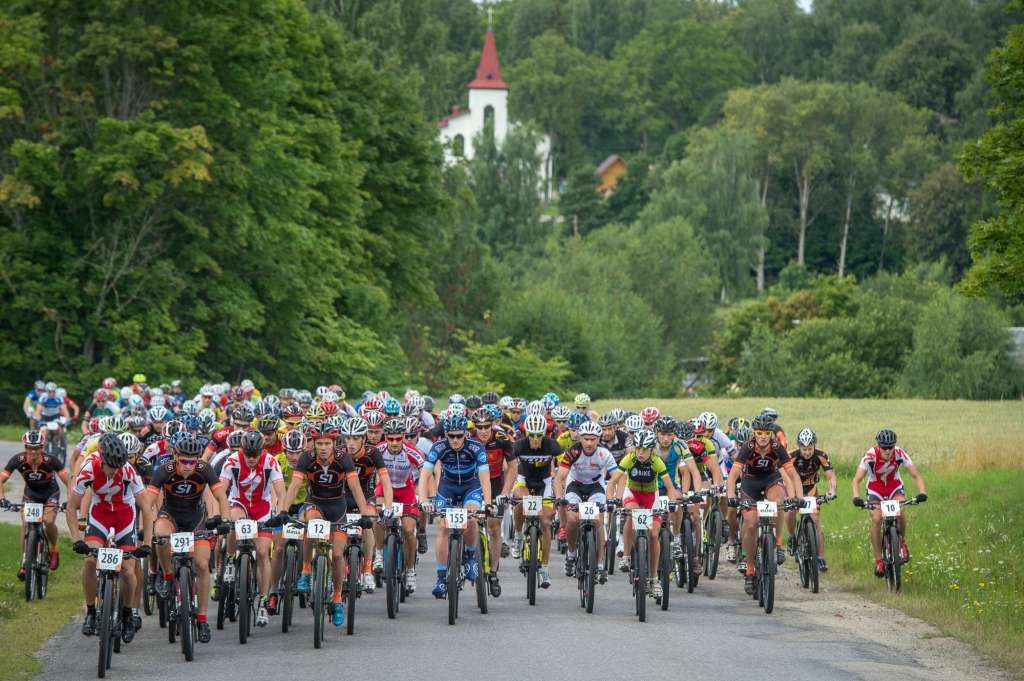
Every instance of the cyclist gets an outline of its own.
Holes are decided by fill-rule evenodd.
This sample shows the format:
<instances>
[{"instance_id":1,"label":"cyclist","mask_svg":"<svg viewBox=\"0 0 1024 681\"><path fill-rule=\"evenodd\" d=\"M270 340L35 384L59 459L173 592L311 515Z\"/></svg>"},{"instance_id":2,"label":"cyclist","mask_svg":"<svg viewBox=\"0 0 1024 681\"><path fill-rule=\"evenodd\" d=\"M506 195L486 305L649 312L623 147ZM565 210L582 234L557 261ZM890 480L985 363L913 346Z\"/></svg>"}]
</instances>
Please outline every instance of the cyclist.
<instances>
[{"instance_id":1,"label":"cyclist","mask_svg":"<svg viewBox=\"0 0 1024 681\"><path fill-rule=\"evenodd\" d=\"M797 435L798 449L789 454L794 463L794 469L800 478L803 496L816 496L819 479L819 471L824 473L828 483L827 499L834 499L838 480L830 461L828 453L816 448L817 437L814 431L809 428L804 428ZM817 506L812 514L816 523L819 571L827 572L827 564L824 558L824 541L819 512ZM791 555L795 555L797 546L796 531L796 514L790 514L787 520L789 537L788 546Z\"/></svg>"},{"instance_id":2,"label":"cyclist","mask_svg":"<svg viewBox=\"0 0 1024 681\"><path fill-rule=\"evenodd\" d=\"M136 531L137 512L141 510L145 526L150 527L152 523L151 509L148 504L137 505L136 498L144 491L143 482L129 463L126 448L116 433L105 433L99 440L97 454L88 458L74 480L67 505L66 518L74 550L85 555L91 548L106 547L110 535L112 544L126 552L135 551L139 540ZM95 603L97 594L96 561L94 556L87 556L82 567L82 579L87 611L82 627L83 635L90 636L96 633L96 614ZM135 596L138 585L135 570L122 570L122 585L125 603L137 602ZM134 614L127 607L122 618L122 639L127 643L133 639L136 628ZM78 512L87 488L92 490L84 539L78 523ZM144 545L138 548L142 555L148 555L149 547Z\"/></svg>"},{"instance_id":3,"label":"cyclist","mask_svg":"<svg viewBox=\"0 0 1024 681\"><path fill-rule=\"evenodd\" d=\"M599 443L603 447L609 450L618 463L626 453L629 447L629 437L627 433L618 428L618 415L614 411L610 411L600 416L598 423L602 430L602 434Z\"/></svg>"},{"instance_id":4,"label":"cyclist","mask_svg":"<svg viewBox=\"0 0 1024 681\"><path fill-rule=\"evenodd\" d=\"M771 407L765 407L760 414L770 419L774 439L781 444L784 448L788 448L788 439L783 429L777 422L780 413L775 409Z\"/></svg>"},{"instance_id":5,"label":"cyclist","mask_svg":"<svg viewBox=\"0 0 1024 681\"><path fill-rule=\"evenodd\" d=\"M614 471L609 486L609 494L626 509L654 509L660 481L671 500L679 499L679 492L673 484L664 461L653 452L657 439L653 432L642 430L636 434L633 450L625 455L618 463L618 470ZM624 541L623 554L619 566L620 571L629 572L633 538L633 526L631 514L627 514L625 520L623 533ZM651 541L649 553L649 575L655 575L660 553L659 541ZM655 577L648 578L647 592L656 598L661 596L661 584ZM661 522L655 518L650 535L656 538Z\"/></svg>"},{"instance_id":6,"label":"cyclist","mask_svg":"<svg viewBox=\"0 0 1024 681\"><path fill-rule=\"evenodd\" d=\"M551 534L550 529L553 507L553 471L555 460L562 452L556 440L548 436L548 422L543 414L530 414L522 424L526 437L516 442L512 450L513 456L518 462L518 473L512 494L520 498L529 495L543 496L544 501L540 516L541 524L541 565L539 571L541 588L549 588L551 581L547 569L550 553ZM511 556L517 559L521 556L523 541L522 531L523 523L523 505L517 505L514 512L515 538Z\"/></svg>"},{"instance_id":7,"label":"cyclist","mask_svg":"<svg viewBox=\"0 0 1024 681\"><path fill-rule=\"evenodd\" d=\"M699 416L695 421L693 429L694 435L687 442L688 448L700 477L693 477L692 472L688 470L684 471L681 490L687 491L692 488L695 492L699 491L710 481L712 485L721 488L723 478L716 452L715 444L708 435L703 422ZM703 527L700 521L700 510L696 504L689 507L690 512L696 538L696 546L702 546L702 539ZM706 500L699 505L706 508ZM695 569L699 570L701 566L697 565Z\"/></svg>"},{"instance_id":8,"label":"cyclist","mask_svg":"<svg viewBox=\"0 0 1024 681\"><path fill-rule=\"evenodd\" d=\"M861 508L867 505L860 495L861 482L867 477L868 502L879 502L885 500L905 500L905 487L900 475L900 467L904 466L913 478L918 491L917 501L924 502L927 498L924 479L906 451L897 445L897 435L891 428L882 428L876 435L876 444L865 452L852 480L853 504ZM883 578L885 568L881 552L881 535L882 513L878 507L871 509L871 525L870 536L875 558L875 575ZM906 514L900 514L899 521L901 539L899 549L902 562L908 562L910 558L905 540L906 532Z\"/></svg>"},{"instance_id":9,"label":"cyclist","mask_svg":"<svg viewBox=\"0 0 1024 681\"><path fill-rule=\"evenodd\" d=\"M58 385L52 381L45 384L45 392L39 396L32 418L34 427L40 426L51 421L59 421L62 426L66 424L70 417L67 404L57 393ZM40 428L45 445L48 435L47 430Z\"/></svg>"},{"instance_id":10,"label":"cyclist","mask_svg":"<svg viewBox=\"0 0 1024 681\"><path fill-rule=\"evenodd\" d=\"M574 399L574 403L575 411L586 417L587 419L596 421L600 415L590 408L591 402L591 397L585 393L578 393Z\"/></svg>"},{"instance_id":11,"label":"cyclist","mask_svg":"<svg viewBox=\"0 0 1024 681\"><path fill-rule=\"evenodd\" d=\"M489 468L491 499L502 500L510 494L516 478L516 466L511 463L514 459L512 442L498 422L500 418L500 411L494 404L486 404L473 414L473 435L485 448ZM497 514L487 518L487 524L490 546L497 548L502 546L502 524L504 505L499 503ZM493 574L492 586L498 584L497 574L501 554L501 550L491 550L488 570ZM496 590L500 593L500 586Z\"/></svg>"},{"instance_id":12,"label":"cyclist","mask_svg":"<svg viewBox=\"0 0 1024 681\"><path fill-rule=\"evenodd\" d=\"M307 439L303 432L297 429L287 431L281 441L283 450L275 456L281 469L286 488L290 488L293 478L294 469L307 447ZM274 549L272 553L272 575L271 582L273 586L268 601L268 613L272 615L277 613L277 609L280 596L278 587L283 567L284 547L285 540L280 532L280 528L274 528ZM307 494L307 485L304 483L299 486L297 493L288 507L282 507L281 510L294 517L299 516Z\"/></svg>"},{"instance_id":13,"label":"cyclist","mask_svg":"<svg viewBox=\"0 0 1024 681\"><path fill-rule=\"evenodd\" d=\"M701 480L700 470L688 446L686 438L676 439L677 422L673 417L665 415L657 418L653 424L653 428L656 438L654 453L664 461L674 487L680 490L689 490L693 481ZM672 558L677 559L682 556L682 508L670 513L670 520L673 533ZM699 520L694 519L693 525L699 543L700 531ZM659 495L667 495L667 489L659 480ZM693 428L689 421L683 420L690 430L684 434L693 435ZM679 473L686 470L685 478L681 479ZM693 506L690 511L697 511Z\"/></svg>"},{"instance_id":14,"label":"cyclist","mask_svg":"<svg viewBox=\"0 0 1024 681\"><path fill-rule=\"evenodd\" d=\"M485 447L476 440L467 438L468 422L464 415L448 412L441 421L445 437L433 445L422 468L426 474L420 477L418 494L424 511L429 513L434 506L439 512L451 507L463 506L469 514L491 504L491 496L489 467ZM437 567L437 581L431 591L438 600L447 596L446 578L448 555L447 541L449 532L443 516L439 524L436 549ZM477 524L469 521L465 529L465 551L464 566L467 579L474 582L481 576L476 556L477 536ZM429 500L429 482L436 475L440 476L433 504ZM435 475L435 466L440 463L440 472Z\"/></svg>"},{"instance_id":15,"label":"cyclist","mask_svg":"<svg viewBox=\"0 0 1024 681\"><path fill-rule=\"evenodd\" d=\"M771 419L761 414L753 420L753 438L741 446L735 460L727 482L727 492L730 507L737 508L740 504L735 491L738 481L744 498L754 501L768 500L778 502L786 496L787 505L794 505L799 489L789 476L782 473L783 469L791 468L793 464L784 446L775 439ZM758 525L756 507L743 510L744 516L742 539L743 551L748 560L740 567L744 568L746 593L752 595L756 565L754 559ZM785 559L785 553L781 547L781 531L776 536L776 560L781 565Z\"/></svg>"},{"instance_id":16,"label":"cyclist","mask_svg":"<svg viewBox=\"0 0 1024 681\"><path fill-rule=\"evenodd\" d=\"M345 521L349 499L353 500L361 515L370 515L371 511L359 482L357 470L346 448L338 449L334 444L340 433L347 438L365 437L366 423L360 418L349 418L339 430L326 421L312 422L307 426L307 436L313 443L313 452L303 452L295 467L291 483L281 503L283 508L290 508L303 486L308 484L307 499L301 510L303 520L322 518L333 524ZM332 624L341 626L345 623L342 602L342 592L346 571L344 556L348 533L332 529L332 576L334 587L332 595ZM310 589L313 544L307 539L304 548L302 573L297 583L297 592L308 593ZM358 570L362 566L349 566L350 569Z\"/></svg>"},{"instance_id":17,"label":"cyclist","mask_svg":"<svg viewBox=\"0 0 1024 681\"><path fill-rule=\"evenodd\" d=\"M83 424L94 417L111 416L120 411L115 402L110 400L110 391L104 388L99 388L94 393L93 400L87 407L84 413Z\"/></svg>"},{"instance_id":18,"label":"cyclist","mask_svg":"<svg viewBox=\"0 0 1024 681\"><path fill-rule=\"evenodd\" d=\"M200 460L204 448L192 434L185 434L174 446L174 459L156 469L148 487L151 513L155 514L154 536L165 539L175 532L192 532L196 534L194 545L196 581L198 640L202 643L208 643L211 637L207 616L208 601L210 593L210 555L215 539L206 535L207 507L203 496L208 489L218 505L219 513L210 519L215 522L229 516L230 508L224 485L207 462ZM158 545L157 553L165 579L157 582L157 590L161 598L168 598L170 586L175 578L171 570L171 547L166 543ZM218 524L218 532L226 533L229 526Z\"/></svg>"},{"instance_id":19,"label":"cyclist","mask_svg":"<svg viewBox=\"0 0 1024 681\"><path fill-rule=\"evenodd\" d=\"M579 441L571 445L564 453L557 474L557 485L565 489L564 500L570 504L578 504L587 501L603 505L606 501L605 480L619 468L610 451L598 444L601 432L600 425L587 420L578 427ZM578 511L567 510L565 523L568 546L566 557L565 572L566 576L573 576L576 562L579 519ZM596 569L602 584L607 580L607 574L603 559L603 551L599 551ZM597 546L604 546L603 512L596 517L597 535Z\"/></svg>"},{"instance_id":20,"label":"cyclist","mask_svg":"<svg viewBox=\"0 0 1024 681\"><path fill-rule=\"evenodd\" d=\"M726 516L729 528L729 534L726 558L729 562L736 562L739 547L737 509L726 504L727 511ZM730 439L740 447L753 438L753 432L746 420L741 418L736 418L730 434ZM734 462L730 460L727 467L726 480Z\"/></svg>"},{"instance_id":21,"label":"cyclist","mask_svg":"<svg viewBox=\"0 0 1024 681\"><path fill-rule=\"evenodd\" d=\"M241 436L238 450L231 453L224 460L219 479L229 488L227 496L230 503L230 514L232 521L248 518L262 524L266 523L273 515L271 492L276 499L281 499L285 492L282 472L276 459L265 450L263 436L257 431L247 431ZM271 571L269 552L272 532L261 526L255 540L258 590L260 595L255 621L257 626L264 627L270 622L267 608ZM229 534L229 551L233 554L235 545L234 536Z\"/></svg>"},{"instance_id":22,"label":"cyclist","mask_svg":"<svg viewBox=\"0 0 1024 681\"><path fill-rule=\"evenodd\" d=\"M383 429L384 442L376 448L387 470L386 478L391 484L394 501L405 505L401 522L404 540L403 559L406 569L406 586L409 593L415 592L416 582L415 565L417 520L421 511L414 506L417 502L416 489L416 482L425 459L416 448L407 444L405 440L406 423L404 418L395 417L385 421ZM389 511L390 507L385 500L382 480L379 479L374 491L378 506L384 511ZM378 522L374 530L379 554L384 546L384 534L382 525Z\"/></svg>"},{"instance_id":23,"label":"cyclist","mask_svg":"<svg viewBox=\"0 0 1024 681\"><path fill-rule=\"evenodd\" d=\"M16 472L20 473L24 482L23 503L39 503L44 505L43 521L44 529L50 547L49 568L52 572L59 567L58 532L56 517L60 500L60 488L57 482L58 477L67 487L68 483L67 470L59 460L43 452L44 445L41 434L35 430L29 430L22 436L24 450L10 458L0 474L0 508L6 508L10 505L4 494L4 487L8 479ZM25 579L25 569L23 565L18 572L19 581ZM24 537L24 519L22 519L22 537Z\"/></svg>"},{"instance_id":24,"label":"cyclist","mask_svg":"<svg viewBox=\"0 0 1024 681\"><path fill-rule=\"evenodd\" d=\"M393 490L384 460L369 435L373 428L372 424L380 417L381 421L377 428L380 433L379 441L383 439L383 417L381 412L370 411L365 413L363 418L348 419L342 428L343 446L356 468L363 495L372 514L378 511L372 505L375 498L374 489L377 483L381 483L384 505L379 511L386 518L390 517L393 494ZM383 571L383 549L375 549L375 539L374 532L365 532L362 537L365 563L363 567L363 589L371 594L375 588L373 573Z\"/></svg>"},{"instance_id":25,"label":"cyclist","mask_svg":"<svg viewBox=\"0 0 1024 681\"><path fill-rule=\"evenodd\" d=\"M34 417L35 410L39 400L45 393L46 382L40 380L36 380L32 389L26 393L23 403L22 408L24 414L29 423L29 428L35 428Z\"/></svg>"},{"instance_id":26,"label":"cyclist","mask_svg":"<svg viewBox=\"0 0 1024 681\"><path fill-rule=\"evenodd\" d=\"M523 413L527 406L525 398L514 397L509 400L509 405L502 418L501 425L509 436L514 441L519 439L523 436L520 427L524 419Z\"/></svg>"}]
</instances>

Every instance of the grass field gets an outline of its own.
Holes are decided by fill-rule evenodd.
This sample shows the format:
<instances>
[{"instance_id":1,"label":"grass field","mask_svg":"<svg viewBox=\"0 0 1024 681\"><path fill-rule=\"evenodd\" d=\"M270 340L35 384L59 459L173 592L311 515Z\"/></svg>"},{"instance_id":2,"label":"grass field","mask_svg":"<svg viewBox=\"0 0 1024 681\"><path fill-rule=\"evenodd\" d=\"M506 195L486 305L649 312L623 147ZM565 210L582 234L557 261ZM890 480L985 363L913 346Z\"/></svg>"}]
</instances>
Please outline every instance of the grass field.
<instances>
[{"instance_id":1,"label":"grass field","mask_svg":"<svg viewBox=\"0 0 1024 681\"><path fill-rule=\"evenodd\" d=\"M831 452L839 477L840 500L822 510L830 572L826 578L867 597L901 609L938 626L943 632L963 639L1019 677L1024 679L1024 570L1017 561L1024 548L1024 403L900 400L756 399L630 400L595 403L599 411L616 406L636 410L651 404L676 417L691 417L707 409L715 412L723 423L735 415L750 417L769 405L780 411L780 421L791 441L803 426L816 430L821 447ZM873 577L867 514L850 503L850 480L857 463L881 426L892 427L924 475L929 495L928 503L908 509L908 542L913 560L905 568L903 593L890 595L883 581Z\"/></svg>"},{"instance_id":2,"label":"grass field","mask_svg":"<svg viewBox=\"0 0 1024 681\"><path fill-rule=\"evenodd\" d=\"M61 567L51 576L47 599L28 603L24 599L24 586L15 576L21 561L20 529L17 525L0 525L0 638L4 643L5 653L4 664L0 666L0 681L20 681L34 677L42 666L35 654L43 643L82 608L82 595L80 578L81 557L71 551L70 546L66 541L61 541Z\"/></svg>"}]
</instances>

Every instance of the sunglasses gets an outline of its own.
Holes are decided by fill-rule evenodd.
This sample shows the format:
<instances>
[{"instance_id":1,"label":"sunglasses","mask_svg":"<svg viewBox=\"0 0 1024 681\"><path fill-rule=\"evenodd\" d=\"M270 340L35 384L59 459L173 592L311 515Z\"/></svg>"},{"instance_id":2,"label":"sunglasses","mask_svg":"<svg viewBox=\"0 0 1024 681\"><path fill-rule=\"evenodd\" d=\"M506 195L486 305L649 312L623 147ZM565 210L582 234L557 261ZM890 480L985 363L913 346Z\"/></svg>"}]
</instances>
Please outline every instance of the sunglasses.
<instances>
[{"instance_id":1,"label":"sunglasses","mask_svg":"<svg viewBox=\"0 0 1024 681\"><path fill-rule=\"evenodd\" d=\"M180 458L176 459L178 464L188 467L197 465L198 459L194 458Z\"/></svg>"},{"instance_id":2,"label":"sunglasses","mask_svg":"<svg viewBox=\"0 0 1024 681\"><path fill-rule=\"evenodd\" d=\"M494 425L490 423L476 423L474 427L478 430L484 430L491 429Z\"/></svg>"},{"instance_id":3,"label":"sunglasses","mask_svg":"<svg viewBox=\"0 0 1024 681\"><path fill-rule=\"evenodd\" d=\"M529 433L528 431L527 435L529 438L538 439L542 438L545 436L545 432L533 433Z\"/></svg>"},{"instance_id":4,"label":"sunglasses","mask_svg":"<svg viewBox=\"0 0 1024 681\"><path fill-rule=\"evenodd\" d=\"M388 442L404 442L406 438L404 435L389 435L385 437Z\"/></svg>"},{"instance_id":5,"label":"sunglasses","mask_svg":"<svg viewBox=\"0 0 1024 681\"><path fill-rule=\"evenodd\" d=\"M773 434L773 431L769 430L755 430L753 431L755 436L769 436Z\"/></svg>"},{"instance_id":6,"label":"sunglasses","mask_svg":"<svg viewBox=\"0 0 1024 681\"><path fill-rule=\"evenodd\" d=\"M447 433L446 438L450 440L460 440L466 438L465 433Z\"/></svg>"},{"instance_id":7,"label":"sunglasses","mask_svg":"<svg viewBox=\"0 0 1024 681\"><path fill-rule=\"evenodd\" d=\"M894 448L894 446L880 446L881 451L892 451Z\"/></svg>"}]
</instances>

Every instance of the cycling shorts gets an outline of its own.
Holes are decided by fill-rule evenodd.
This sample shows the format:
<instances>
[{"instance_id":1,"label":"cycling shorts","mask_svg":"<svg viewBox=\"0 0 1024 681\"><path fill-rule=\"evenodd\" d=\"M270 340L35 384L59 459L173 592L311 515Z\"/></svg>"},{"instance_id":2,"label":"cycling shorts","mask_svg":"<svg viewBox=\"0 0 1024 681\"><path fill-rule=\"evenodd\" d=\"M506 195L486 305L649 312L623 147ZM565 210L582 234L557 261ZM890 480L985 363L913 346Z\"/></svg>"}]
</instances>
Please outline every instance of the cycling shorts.
<instances>
[{"instance_id":1,"label":"cycling shorts","mask_svg":"<svg viewBox=\"0 0 1024 681\"><path fill-rule=\"evenodd\" d=\"M157 518L169 520L174 527L173 532L191 532L197 535L201 534L205 535L207 531L205 526L206 516L205 509L201 505L198 509L186 511L172 510L165 505L157 512ZM195 537L196 542L204 542L212 547L216 540L215 535Z\"/></svg>"},{"instance_id":2,"label":"cycling shorts","mask_svg":"<svg viewBox=\"0 0 1024 681\"><path fill-rule=\"evenodd\" d=\"M23 503L40 503L46 506L57 506L60 502L60 488L55 486L53 490L47 490L40 492L25 488L23 492Z\"/></svg>"},{"instance_id":3,"label":"cycling shorts","mask_svg":"<svg viewBox=\"0 0 1024 681\"><path fill-rule=\"evenodd\" d=\"M868 496L869 500L874 500L878 501L894 499L905 495L905 489L901 481L897 481L898 485L885 488L879 488L868 485Z\"/></svg>"},{"instance_id":4,"label":"cycling shorts","mask_svg":"<svg viewBox=\"0 0 1024 681\"><path fill-rule=\"evenodd\" d=\"M541 479L528 478L522 475L517 475L517 479L514 488L525 488L528 494L544 497L544 506L550 506L554 503L549 499L553 496L553 477L548 477Z\"/></svg>"},{"instance_id":5,"label":"cycling shorts","mask_svg":"<svg viewBox=\"0 0 1024 681\"><path fill-rule=\"evenodd\" d=\"M435 501L435 506L438 511L442 511L449 507L467 507L474 504L477 508L483 508L483 495L479 480L475 479L459 485L447 481L442 478L437 490Z\"/></svg>"},{"instance_id":6,"label":"cycling shorts","mask_svg":"<svg viewBox=\"0 0 1024 681\"><path fill-rule=\"evenodd\" d=\"M627 487L623 497L623 506L632 503L636 503L638 508L653 509L657 500L657 493L653 491L638 491Z\"/></svg>"},{"instance_id":7,"label":"cycling shorts","mask_svg":"<svg viewBox=\"0 0 1024 681\"><path fill-rule=\"evenodd\" d=\"M567 487L564 497L567 502L577 504L586 501L602 504L606 502L605 488L598 482L588 484L584 484L577 481L572 481Z\"/></svg>"},{"instance_id":8,"label":"cycling shorts","mask_svg":"<svg viewBox=\"0 0 1024 681\"><path fill-rule=\"evenodd\" d=\"M85 539L100 542L103 546L107 545L108 536L113 533L112 545L125 551L133 550L137 545L136 520L137 511L134 504L127 504L114 509L100 505L96 505L90 508L85 535Z\"/></svg>"},{"instance_id":9,"label":"cycling shorts","mask_svg":"<svg viewBox=\"0 0 1024 681\"><path fill-rule=\"evenodd\" d=\"M746 476L742 477L740 487L743 495L755 501L766 500L766 492L773 487L778 486L784 488L784 484L780 474L777 472L772 475L761 477Z\"/></svg>"},{"instance_id":10,"label":"cycling shorts","mask_svg":"<svg viewBox=\"0 0 1024 681\"><path fill-rule=\"evenodd\" d=\"M309 497L302 507L302 514L311 509L317 511L321 517L333 523L345 520L348 509L347 497L344 496L336 499L320 499Z\"/></svg>"},{"instance_id":11,"label":"cycling shorts","mask_svg":"<svg viewBox=\"0 0 1024 681\"><path fill-rule=\"evenodd\" d=\"M406 505L407 507L403 509L403 516L419 517L420 513L420 509L413 507L408 507L408 505L417 503L416 488L411 483L400 487L393 487L393 501ZM382 487L379 483L374 490L375 499L382 500L383 496L383 491Z\"/></svg>"}]
</instances>

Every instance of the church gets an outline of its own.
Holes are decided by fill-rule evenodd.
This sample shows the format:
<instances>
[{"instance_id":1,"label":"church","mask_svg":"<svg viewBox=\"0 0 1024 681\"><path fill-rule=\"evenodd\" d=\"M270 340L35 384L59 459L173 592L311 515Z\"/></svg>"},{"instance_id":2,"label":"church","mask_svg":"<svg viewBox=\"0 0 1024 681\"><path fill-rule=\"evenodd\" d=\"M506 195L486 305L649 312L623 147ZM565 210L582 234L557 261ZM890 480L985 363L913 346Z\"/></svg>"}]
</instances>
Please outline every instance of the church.
<instances>
[{"instance_id":1,"label":"church","mask_svg":"<svg viewBox=\"0 0 1024 681\"><path fill-rule=\"evenodd\" d=\"M476 135L483 130L487 121L493 120L495 140L500 146L510 130L515 128L516 124L509 121L508 112L509 87L502 77L493 30L489 24L474 80L467 85L469 93L469 106L467 110L454 105L450 114L438 121L440 139L444 147L445 161L450 164L462 159L472 159L474 155L473 142ZM550 198L551 182L551 144L549 135L543 135L537 147L537 154L542 161L538 181L538 191L544 199Z\"/></svg>"}]
</instances>

